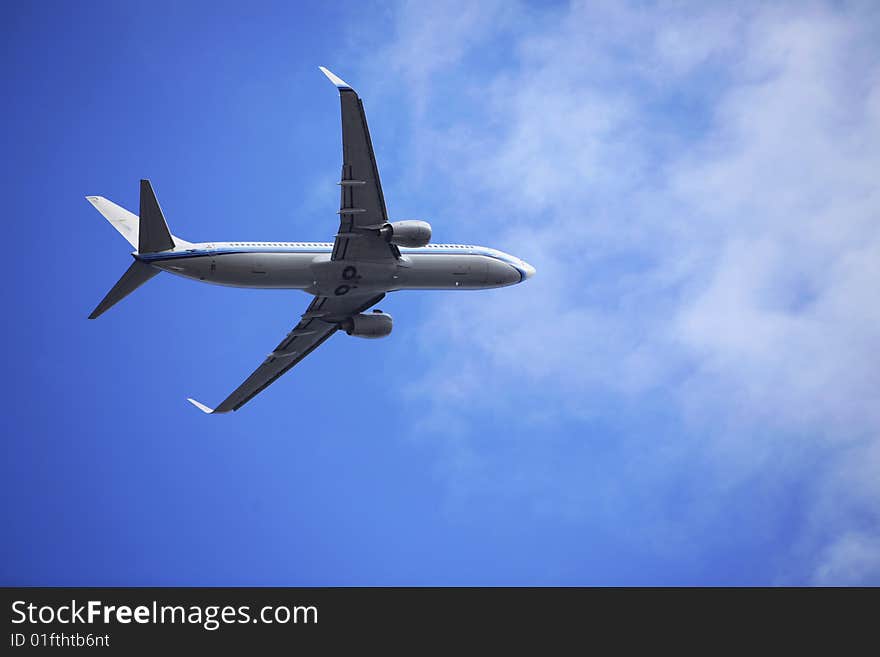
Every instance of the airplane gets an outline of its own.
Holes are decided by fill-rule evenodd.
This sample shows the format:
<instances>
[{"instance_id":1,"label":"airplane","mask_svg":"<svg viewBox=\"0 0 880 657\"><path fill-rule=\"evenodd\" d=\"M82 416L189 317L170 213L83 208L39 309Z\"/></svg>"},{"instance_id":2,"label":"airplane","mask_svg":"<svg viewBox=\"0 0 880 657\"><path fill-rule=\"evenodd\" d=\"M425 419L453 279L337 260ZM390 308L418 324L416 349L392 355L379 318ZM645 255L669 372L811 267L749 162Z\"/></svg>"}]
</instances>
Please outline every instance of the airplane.
<instances>
[{"instance_id":1,"label":"airplane","mask_svg":"<svg viewBox=\"0 0 880 657\"><path fill-rule=\"evenodd\" d=\"M535 274L535 269L519 258L495 249L465 244L433 244L431 224L418 220L389 221L362 100L352 87L324 67L318 67L340 92L343 158L340 186L339 229L333 242L213 242L191 243L171 234L149 179L140 181L139 216L98 195L85 197L133 247L134 262L88 317L93 320L162 271L207 283L245 288L300 289L314 296L298 324L239 387L213 409L191 398L187 401L208 414L236 411L306 357L339 330L360 338L382 338L392 333L393 317L377 309L367 312L391 291L419 289L430 290L467 290L497 288L521 283Z\"/></svg>"}]
</instances>

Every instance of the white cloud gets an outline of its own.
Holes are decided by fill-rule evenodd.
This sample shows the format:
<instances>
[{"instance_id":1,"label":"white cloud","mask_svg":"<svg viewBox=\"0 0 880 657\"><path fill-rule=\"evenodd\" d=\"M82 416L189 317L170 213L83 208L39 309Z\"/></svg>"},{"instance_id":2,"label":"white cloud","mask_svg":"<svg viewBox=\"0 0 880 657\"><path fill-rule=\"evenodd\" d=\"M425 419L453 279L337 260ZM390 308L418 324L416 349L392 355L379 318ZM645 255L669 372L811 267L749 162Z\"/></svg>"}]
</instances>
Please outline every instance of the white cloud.
<instances>
[{"instance_id":1,"label":"white cloud","mask_svg":"<svg viewBox=\"0 0 880 657\"><path fill-rule=\"evenodd\" d=\"M825 558L817 569L813 581L817 586L836 586L857 585L880 580L880 539L876 536L853 533L848 533L836 540L825 552Z\"/></svg>"},{"instance_id":2,"label":"white cloud","mask_svg":"<svg viewBox=\"0 0 880 657\"><path fill-rule=\"evenodd\" d=\"M877 582L880 488L874 483L880 434L880 303L880 185L880 47L876 42L878 19L866 10L820 5L734 11L683 4L674 8L581 3L545 13L505 4L427 10L412 4L402 13L400 36L381 57L403 62L416 101L419 175L450 192L436 219L451 234L449 217L478 217L495 242L535 264L539 274L523 288L447 299L428 318L430 341L458 354L455 364L439 358L414 394L431 408L419 430L451 436L442 472L462 500L471 495L518 496L528 490L535 512L595 519L597 498L616 513L627 509L646 522L637 538L680 547L720 526L747 485L768 498L750 521L773 536L787 485L805 487L788 547L797 563L779 571L780 581L835 583ZM594 472L587 486L571 464L590 469L591 442L522 447L546 427L574 421L581 429L614 415L616 473ZM468 416L514 412L521 431L504 444L513 472L483 478L499 447L472 433ZM467 90L455 102L457 121L431 128L434 80L443 74ZM494 71L479 71L479 93L474 90L472 56L499 40L509 48L509 58ZM661 440L643 432L653 413L662 413L669 435ZM634 428L614 414L622 411L643 420ZM420 46L434 43L438 50L420 59ZM692 493L681 500L672 493L684 487ZM525 448L531 461L514 460Z\"/></svg>"}]
</instances>

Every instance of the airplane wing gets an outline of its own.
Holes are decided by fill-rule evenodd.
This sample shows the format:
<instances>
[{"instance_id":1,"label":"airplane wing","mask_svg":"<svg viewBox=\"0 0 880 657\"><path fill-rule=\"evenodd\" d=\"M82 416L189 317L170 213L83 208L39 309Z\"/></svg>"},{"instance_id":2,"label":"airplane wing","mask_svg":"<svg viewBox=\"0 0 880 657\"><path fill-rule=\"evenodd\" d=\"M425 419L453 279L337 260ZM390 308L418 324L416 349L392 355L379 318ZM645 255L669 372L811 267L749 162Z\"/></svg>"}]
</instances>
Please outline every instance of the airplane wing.
<instances>
[{"instance_id":1,"label":"airplane wing","mask_svg":"<svg viewBox=\"0 0 880 657\"><path fill-rule=\"evenodd\" d=\"M331 260L385 261L398 258L400 254L396 246L385 241L376 231L388 221L385 203L362 101L352 87L323 67L319 68L339 90L341 103L343 154L342 172L339 184L341 188L340 214L340 227L335 242Z\"/></svg>"},{"instance_id":2,"label":"airplane wing","mask_svg":"<svg viewBox=\"0 0 880 657\"><path fill-rule=\"evenodd\" d=\"M190 402L205 413L224 413L237 410L311 353L339 329L339 323L350 317L367 309L380 301L385 294L368 297L347 295L343 297L315 297L297 325L267 357L263 363L233 392L218 406L212 409L191 398Z\"/></svg>"}]
</instances>

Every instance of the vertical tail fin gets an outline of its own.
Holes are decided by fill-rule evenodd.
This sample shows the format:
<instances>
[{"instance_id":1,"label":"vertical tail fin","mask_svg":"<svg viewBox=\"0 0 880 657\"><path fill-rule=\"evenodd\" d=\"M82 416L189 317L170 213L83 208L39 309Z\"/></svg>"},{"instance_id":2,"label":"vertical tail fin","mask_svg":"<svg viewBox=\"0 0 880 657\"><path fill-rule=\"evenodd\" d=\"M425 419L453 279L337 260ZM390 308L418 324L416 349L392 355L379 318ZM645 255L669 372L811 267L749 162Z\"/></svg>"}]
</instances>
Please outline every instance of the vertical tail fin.
<instances>
[{"instance_id":1,"label":"vertical tail fin","mask_svg":"<svg viewBox=\"0 0 880 657\"><path fill-rule=\"evenodd\" d=\"M95 319L160 272L161 271L139 260L135 260L129 268L89 316L89 319Z\"/></svg>"},{"instance_id":2,"label":"vertical tail fin","mask_svg":"<svg viewBox=\"0 0 880 657\"><path fill-rule=\"evenodd\" d=\"M129 243L136 251L138 247L139 220L137 216L124 208L101 196L87 196L86 198L110 223Z\"/></svg>"},{"instance_id":3,"label":"vertical tail fin","mask_svg":"<svg viewBox=\"0 0 880 657\"><path fill-rule=\"evenodd\" d=\"M149 180L140 180L140 203L138 253L153 253L173 249L175 244L169 230L163 214L152 188Z\"/></svg>"}]
</instances>

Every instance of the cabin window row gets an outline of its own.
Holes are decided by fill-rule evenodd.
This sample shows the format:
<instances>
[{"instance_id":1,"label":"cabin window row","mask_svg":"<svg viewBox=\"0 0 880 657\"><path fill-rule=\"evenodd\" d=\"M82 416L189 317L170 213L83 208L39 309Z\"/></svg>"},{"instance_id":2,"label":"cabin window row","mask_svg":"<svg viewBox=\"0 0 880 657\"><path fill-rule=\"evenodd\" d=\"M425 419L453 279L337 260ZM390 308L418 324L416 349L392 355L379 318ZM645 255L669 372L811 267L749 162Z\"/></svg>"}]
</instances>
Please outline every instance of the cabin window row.
<instances>
[{"instance_id":1,"label":"cabin window row","mask_svg":"<svg viewBox=\"0 0 880 657\"><path fill-rule=\"evenodd\" d=\"M326 243L231 243L231 246L238 247L299 247L325 247L330 245Z\"/></svg>"}]
</instances>

